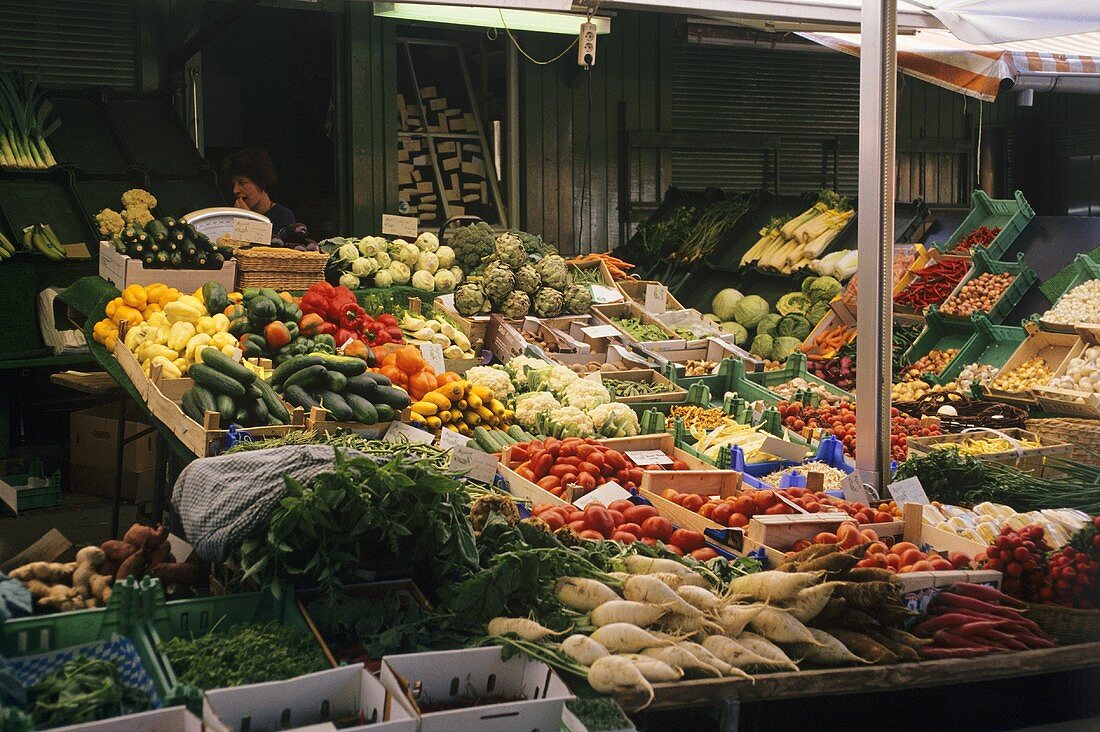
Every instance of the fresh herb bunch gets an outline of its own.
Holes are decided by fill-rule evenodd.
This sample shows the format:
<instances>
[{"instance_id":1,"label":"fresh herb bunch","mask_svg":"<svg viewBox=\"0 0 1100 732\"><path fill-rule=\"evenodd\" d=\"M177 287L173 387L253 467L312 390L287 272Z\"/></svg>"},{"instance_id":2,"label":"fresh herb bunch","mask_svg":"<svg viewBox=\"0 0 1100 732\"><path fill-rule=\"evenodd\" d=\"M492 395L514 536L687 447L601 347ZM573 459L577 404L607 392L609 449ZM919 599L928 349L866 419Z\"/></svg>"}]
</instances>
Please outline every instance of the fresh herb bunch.
<instances>
[{"instance_id":1,"label":"fresh herb bunch","mask_svg":"<svg viewBox=\"0 0 1100 732\"><path fill-rule=\"evenodd\" d=\"M222 631L215 630L203 636L191 639L176 636L158 649L166 655L176 673L179 682L205 690L287 679L322 670L327 667L327 662L312 635L304 629L289 628L276 623L265 624L241 624Z\"/></svg>"},{"instance_id":2,"label":"fresh herb bunch","mask_svg":"<svg viewBox=\"0 0 1100 732\"><path fill-rule=\"evenodd\" d=\"M688 237L678 242L673 242L678 246L667 256L671 259L688 263L696 262L706 256L718 246L727 233L733 229L750 208L751 198L746 196L736 196L730 199L717 201L705 207L695 222Z\"/></svg>"},{"instance_id":3,"label":"fresh herb bunch","mask_svg":"<svg viewBox=\"0 0 1100 732\"><path fill-rule=\"evenodd\" d=\"M379 598L355 597L342 594L315 600L308 607L308 613L331 648L354 648L357 644L368 659L380 659L387 654L420 652L462 646L469 638L453 629L450 617L441 615L408 600L404 600L395 592ZM337 654L340 661L357 662L364 658L342 658Z\"/></svg>"},{"instance_id":4,"label":"fresh herb bunch","mask_svg":"<svg viewBox=\"0 0 1100 732\"><path fill-rule=\"evenodd\" d=\"M668 244L684 242L691 234L696 211L694 205L686 204L675 209L663 218L656 221L647 221L639 226L638 235L642 247L647 257L660 255Z\"/></svg>"},{"instance_id":5,"label":"fresh herb bunch","mask_svg":"<svg viewBox=\"0 0 1100 732\"><path fill-rule=\"evenodd\" d=\"M469 516L469 500L461 483L440 470L434 457L424 457L410 446L402 452L389 443L389 461L365 457L348 458L336 449L333 471L319 475L304 483L286 476L286 491L261 534L245 540L238 551L245 578L255 577L278 597L281 593L280 581L290 579L296 584L316 585L329 592L339 588L343 576L367 562L430 568L437 579L478 567L477 552Z\"/></svg>"},{"instance_id":6,"label":"fresh herb bunch","mask_svg":"<svg viewBox=\"0 0 1100 732\"><path fill-rule=\"evenodd\" d=\"M605 696L585 698L578 698L567 703L568 708L584 725L585 729L596 732L625 729L633 726L629 719L624 715L615 701Z\"/></svg>"},{"instance_id":7,"label":"fresh herb bunch","mask_svg":"<svg viewBox=\"0 0 1100 732\"><path fill-rule=\"evenodd\" d=\"M107 660L90 658L80 655L68 662L54 673L43 678L28 689L29 698L33 705L31 715L36 728L44 728L90 722L153 709L152 700L145 691L126 685L120 680L116 664Z\"/></svg>"}]
</instances>

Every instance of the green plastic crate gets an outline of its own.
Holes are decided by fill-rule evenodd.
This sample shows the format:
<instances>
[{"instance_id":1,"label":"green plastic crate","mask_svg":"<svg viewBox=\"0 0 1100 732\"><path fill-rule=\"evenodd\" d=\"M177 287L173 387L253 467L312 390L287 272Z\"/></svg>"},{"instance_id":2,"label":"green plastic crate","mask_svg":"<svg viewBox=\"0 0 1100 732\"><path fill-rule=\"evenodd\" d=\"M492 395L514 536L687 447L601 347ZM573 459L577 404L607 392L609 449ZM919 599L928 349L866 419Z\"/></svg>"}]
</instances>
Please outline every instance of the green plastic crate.
<instances>
[{"instance_id":1,"label":"green plastic crate","mask_svg":"<svg viewBox=\"0 0 1100 732\"><path fill-rule=\"evenodd\" d=\"M703 384L709 389L711 397L711 406L721 406L726 393L735 393L748 401L762 400L772 404L776 400L776 396L757 384L746 378L747 371L743 362L739 359L731 357L722 361L716 374L689 377L677 375L676 369L670 364L666 374L668 378L687 390L697 384Z\"/></svg>"},{"instance_id":2,"label":"green plastic crate","mask_svg":"<svg viewBox=\"0 0 1100 732\"><path fill-rule=\"evenodd\" d=\"M1013 199L999 200L990 199L983 191L975 190L972 196L972 211L946 242L934 245L944 253L968 255L964 252L952 252L963 237L982 226L993 228L1000 227L1001 231L985 250L991 258L996 259L1003 255L1011 246L1030 220L1036 215L1020 191L1015 191Z\"/></svg>"},{"instance_id":3,"label":"green plastic crate","mask_svg":"<svg viewBox=\"0 0 1100 732\"><path fill-rule=\"evenodd\" d=\"M957 364L963 349L975 333L973 321L946 320L933 305L927 312L925 328L905 353L902 360L909 366L935 349L944 350L955 348L961 352L945 367L944 371L957 366L961 369L967 362ZM921 378L926 381L934 377L925 373Z\"/></svg>"},{"instance_id":4,"label":"green plastic crate","mask_svg":"<svg viewBox=\"0 0 1100 732\"><path fill-rule=\"evenodd\" d=\"M998 274L1010 273L1015 275L1015 279L1002 294L986 316L992 323L1002 323L1037 280L1037 275L1024 261L1023 253L1019 254L1016 262L1004 262L995 260L983 250L977 250L973 256L973 265L969 273L963 278L952 292L951 297L958 295L967 283L985 273ZM961 322L968 320L970 316L957 316L940 312L945 319Z\"/></svg>"},{"instance_id":5,"label":"green plastic crate","mask_svg":"<svg viewBox=\"0 0 1100 732\"><path fill-rule=\"evenodd\" d=\"M766 391L775 401L768 404L773 405L784 399L769 389L774 386L783 384L796 378L801 378L810 383L824 388L827 392L843 399L854 401L854 397L849 393L809 373L807 367L808 362L805 355L801 353L796 353L791 355L781 369L747 374L747 380L756 384Z\"/></svg>"},{"instance_id":6,"label":"green plastic crate","mask_svg":"<svg viewBox=\"0 0 1100 732\"><path fill-rule=\"evenodd\" d=\"M1088 280L1095 279L1100 279L1100 263L1095 262L1087 254L1077 254L1071 266L1075 269L1075 274L1052 300L1056 304L1066 293ZM1031 317L1043 330L1062 333L1076 333L1074 325L1050 323L1042 320L1042 314L1036 314Z\"/></svg>"},{"instance_id":7,"label":"green plastic crate","mask_svg":"<svg viewBox=\"0 0 1100 732\"><path fill-rule=\"evenodd\" d=\"M966 366L975 363L981 363L1000 368L1006 363L1026 337L1026 331L1021 327L994 325L984 316L975 313L972 319L976 332L961 350L959 356L938 376L930 377L931 383L943 385L955 380Z\"/></svg>"},{"instance_id":8,"label":"green plastic crate","mask_svg":"<svg viewBox=\"0 0 1100 732\"><path fill-rule=\"evenodd\" d=\"M34 509L61 505L61 470L55 470L49 477L47 486L35 488L26 488L30 477L28 473L4 476L0 476L0 485L6 489L15 491L17 497L16 504L18 512ZM6 503L0 502L0 513L11 512Z\"/></svg>"}]
</instances>

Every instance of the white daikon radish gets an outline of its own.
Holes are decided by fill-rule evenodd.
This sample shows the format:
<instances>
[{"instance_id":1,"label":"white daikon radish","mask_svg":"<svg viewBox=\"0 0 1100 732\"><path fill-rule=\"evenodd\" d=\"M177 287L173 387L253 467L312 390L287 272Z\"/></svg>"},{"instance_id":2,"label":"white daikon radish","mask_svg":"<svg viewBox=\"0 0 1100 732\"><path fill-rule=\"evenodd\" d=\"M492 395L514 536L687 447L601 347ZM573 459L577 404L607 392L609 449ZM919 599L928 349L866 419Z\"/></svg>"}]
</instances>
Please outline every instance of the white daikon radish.
<instances>
[{"instance_id":1,"label":"white daikon radish","mask_svg":"<svg viewBox=\"0 0 1100 732\"><path fill-rule=\"evenodd\" d=\"M623 595L626 599L650 604L662 607L671 612L687 617L702 617L702 612L682 598L667 584L655 576L649 575L634 575L624 584Z\"/></svg>"},{"instance_id":2,"label":"white daikon radish","mask_svg":"<svg viewBox=\"0 0 1100 732\"><path fill-rule=\"evenodd\" d=\"M752 630L775 643L805 643L813 645L817 643L812 633L786 610L769 607L765 607L750 621L749 626Z\"/></svg>"},{"instance_id":3,"label":"white daikon radish","mask_svg":"<svg viewBox=\"0 0 1100 732\"><path fill-rule=\"evenodd\" d=\"M684 674L683 669L668 664L658 659L639 654L624 654L641 672L647 681L654 683L666 683L680 680Z\"/></svg>"},{"instance_id":4,"label":"white daikon radish","mask_svg":"<svg viewBox=\"0 0 1100 732\"><path fill-rule=\"evenodd\" d=\"M733 639L725 636L713 635L704 639L703 646L709 651L719 658L732 666L745 670L766 671L777 671L786 670L797 671L798 667L790 661L780 662L760 655L750 650Z\"/></svg>"},{"instance_id":5,"label":"white daikon radish","mask_svg":"<svg viewBox=\"0 0 1100 732\"><path fill-rule=\"evenodd\" d=\"M717 669L725 676L737 676L751 680L751 676L741 669L729 664L712 653L704 646L698 643L687 641L682 641L676 646L686 649L702 662Z\"/></svg>"},{"instance_id":6,"label":"white daikon radish","mask_svg":"<svg viewBox=\"0 0 1100 732\"><path fill-rule=\"evenodd\" d=\"M665 645L671 645L673 641L655 637L645 630L629 623L614 623L597 628L592 634L591 638L612 653L624 653L639 652L649 648Z\"/></svg>"},{"instance_id":7,"label":"white daikon radish","mask_svg":"<svg viewBox=\"0 0 1100 732\"><path fill-rule=\"evenodd\" d=\"M750 605L727 605L719 609L716 623L729 635L735 637L740 634L757 615L767 606L763 602Z\"/></svg>"},{"instance_id":8,"label":"white daikon radish","mask_svg":"<svg viewBox=\"0 0 1100 732\"><path fill-rule=\"evenodd\" d=\"M653 691L651 686L637 666L628 659L622 656L609 655L597 660L588 671L587 678L589 684L596 691L604 694L640 692L646 695L647 700L643 706L649 705L653 698Z\"/></svg>"},{"instance_id":9,"label":"white daikon radish","mask_svg":"<svg viewBox=\"0 0 1100 732\"><path fill-rule=\"evenodd\" d=\"M676 589L677 595L696 608L704 612L711 613L716 613L725 605L724 601L719 598L708 589L692 585L684 585Z\"/></svg>"},{"instance_id":10,"label":"white daikon radish","mask_svg":"<svg viewBox=\"0 0 1100 732\"><path fill-rule=\"evenodd\" d=\"M663 607L630 600L614 600L602 604L593 610L589 614L593 624L599 627L616 623L629 623L641 627L647 626L654 623L667 613Z\"/></svg>"},{"instance_id":11,"label":"white daikon radish","mask_svg":"<svg viewBox=\"0 0 1100 732\"><path fill-rule=\"evenodd\" d=\"M597 659L610 655L608 650L599 643L588 636L580 634L574 634L563 640L560 645L562 651L582 665L591 666Z\"/></svg>"},{"instance_id":12,"label":"white daikon radish","mask_svg":"<svg viewBox=\"0 0 1100 732\"><path fill-rule=\"evenodd\" d=\"M554 595L562 604L571 609L581 612L588 612L606 602L619 599L618 593L597 580L575 577L562 577L555 582Z\"/></svg>"},{"instance_id":13,"label":"white daikon radish","mask_svg":"<svg viewBox=\"0 0 1100 732\"><path fill-rule=\"evenodd\" d=\"M791 644L789 648L793 652L803 656L803 660L826 666L842 666L858 664L871 664L872 662L855 655L839 640L822 630L811 628L810 631L818 644L803 643Z\"/></svg>"},{"instance_id":14,"label":"white daikon radish","mask_svg":"<svg viewBox=\"0 0 1100 732\"><path fill-rule=\"evenodd\" d=\"M814 618L824 609L832 595L837 584L830 582L821 584L803 589L799 592L791 603L786 608L794 618L803 623L808 622Z\"/></svg>"},{"instance_id":15,"label":"white daikon radish","mask_svg":"<svg viewBox=\"0 0 1100 732\"><path fill-rule=\"evenodd\" d=\"M805 572L787 573L773 570L745 575L729 581L728 591L731 596L749 597L761 601L786 602L795 598L800 591L819 582L825 572Z\"/></svg>"},{"instance_id":16,"label":"white daikon radish","mask_svg":"<svg viewBox=\"0 0 1100 732\"><path fill-rule=\"evenodd\" d=\"M751 651L759 655L777 662L795 665L793 661L785 654L783 650L763 637L751 632L745 632L736 637L737 642Z\"/></svg>"},{"instance_id":17,"label":"white daikon radish","mask_svg":"<svg viewBox=\"0 0 1100 732\"><path fill-rule=\"evenodd\" d=\"M622 561L626 571L632 574L646 574L669 573L685 578L697 574L683 564L674 560L647 557L639 555L627 555Z\"/></svg>"},{"instance_id":18,"label":"white daikon radish","mask_svg":"<svg viewBox=\"0 0 1100 732\"><path fill-rule=\"evenodd\" d=\"M669 665L679 667L687 674L694 676L703 676L718 677L722 676L722 671L702 661L692 652L677 645L646 648L641 654L660 660Z\"/></svg>"},{"instance_id":19,"label":"white daikon radish","mask_svg":"<svg viewBox=\"0 0 1100 732\"><path fill-rule=\"evenodd\" d=\"M552 631L536 622L525 618L515 618L497 617L488 622L488 634L493 635L501 635L513 634L525 640L538 641L551 636L560 635L564 633Z\"/></svg>"}]
</instances>

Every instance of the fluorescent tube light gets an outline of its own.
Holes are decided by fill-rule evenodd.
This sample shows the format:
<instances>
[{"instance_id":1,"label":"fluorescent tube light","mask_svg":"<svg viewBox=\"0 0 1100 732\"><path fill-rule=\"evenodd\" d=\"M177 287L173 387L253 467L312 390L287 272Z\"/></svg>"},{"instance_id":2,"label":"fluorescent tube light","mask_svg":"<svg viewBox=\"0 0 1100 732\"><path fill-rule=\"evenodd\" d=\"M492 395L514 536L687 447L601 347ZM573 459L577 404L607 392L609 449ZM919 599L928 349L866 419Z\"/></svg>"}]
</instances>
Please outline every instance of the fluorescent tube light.
<instances>
[{"instance_id":1,"label":"fluorescent tube light","mask_svg":"<svg viewBox=\"0 0 1100 732\"><path fill-rule=\"evenodd\" d=\"M409 3L375 3L375 16L395 19L483 27L502 28L506 25L507 29L572 35L577 35L585 18L582 14L468 6ZM598 34L610 33L611 21L609 17L593 16L590 21L596 25Z\"/></svg>"}]
</instances>

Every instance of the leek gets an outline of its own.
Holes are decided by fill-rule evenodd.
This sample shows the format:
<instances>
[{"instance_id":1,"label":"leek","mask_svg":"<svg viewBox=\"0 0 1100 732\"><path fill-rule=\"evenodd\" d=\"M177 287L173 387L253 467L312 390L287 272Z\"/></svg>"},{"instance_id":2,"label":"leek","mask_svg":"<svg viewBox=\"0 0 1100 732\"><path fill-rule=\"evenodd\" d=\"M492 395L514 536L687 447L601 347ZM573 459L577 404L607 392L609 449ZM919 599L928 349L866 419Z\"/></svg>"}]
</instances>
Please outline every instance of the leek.
<instances>
[{"instance_id":1,"label":"leek","mask_svg":"<svg viewBox=\"0 0 1100 732\"><path fill-rule=\"evenodd\" d=\"M45 91L33 80L16 71L11 73L0 73L0 166L18 168L41 169L56 166L57 162L46 140L60 125L59 120L49 121L52 105L46 97Z\"/></svg>"}]
</instances>

